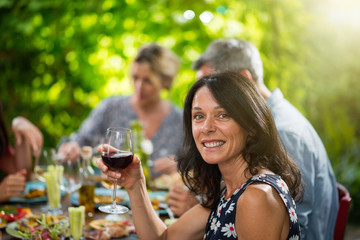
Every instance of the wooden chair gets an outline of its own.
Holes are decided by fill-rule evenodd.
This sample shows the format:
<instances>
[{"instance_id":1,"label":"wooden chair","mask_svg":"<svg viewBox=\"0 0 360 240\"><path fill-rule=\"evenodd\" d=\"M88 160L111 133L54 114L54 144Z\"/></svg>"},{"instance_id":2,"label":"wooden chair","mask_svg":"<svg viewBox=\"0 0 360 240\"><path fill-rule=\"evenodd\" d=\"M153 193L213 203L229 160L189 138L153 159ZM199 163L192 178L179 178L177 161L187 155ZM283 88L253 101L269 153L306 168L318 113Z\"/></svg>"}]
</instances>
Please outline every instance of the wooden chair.
<instances>
[{"instance_id":1,"label":"wooden chair","mask_svg":"<svg viewBox=\"0 0 360 240\"><path fill-rule=\"evenodd\" d=\"M343 240L344 238L348 214L351 202L351 198L348 190L344 186L339 183L337 183L337 187L339 198L339 207L336 222L334 233L334 240Z\"/></svg>"}]
</instances>

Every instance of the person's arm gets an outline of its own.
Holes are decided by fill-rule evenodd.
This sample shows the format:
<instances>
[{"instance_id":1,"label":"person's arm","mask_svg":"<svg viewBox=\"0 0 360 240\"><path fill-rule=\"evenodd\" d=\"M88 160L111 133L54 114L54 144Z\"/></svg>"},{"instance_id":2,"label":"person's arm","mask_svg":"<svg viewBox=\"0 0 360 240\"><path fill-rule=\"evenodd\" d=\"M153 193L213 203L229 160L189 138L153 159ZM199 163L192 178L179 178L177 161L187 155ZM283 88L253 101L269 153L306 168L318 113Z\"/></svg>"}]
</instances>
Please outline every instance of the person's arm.
<instances>
[{"instance_id":1,"label":"person's arm","mask_svg":"<svg viewBox=\"0 0 360 240\"><path fill-rule=\"evenodd\" d=\"M127 189L129 195L133 220L139 239L172 239L176 240L181 239L202 239L205 232L206 223L210 213L210 211L198 204L198 205L191 209L174 223L170 227L166 227L162 220L158 217L153 208L148 194L146 189L145 178L139 186L135 186L132 190Z\"/></svg>"},{"instance_id":2,"label":"person's arm","mask_svg":"<svg viewBox=\"0 0 360 240\"><path fill-rule=\"evenodd\" d=\"M76 141L69 141L71 142L66 142L60 145L59 149L58 149L57 153L62 155L67 159L75 160L76 158L80 157L81 151L81 149L79 145Z\"/></svg>"},{"instance_id":3,"label":"person's arm","mask_svg":"<svg viewBox=\"0 0 360 240\"><path fill-rule=\"evenodd\" d=\"M15 144L14 156L15 162L15 166L14 171L11 171L12 173L21 170L25 170L26 174L25 173L26 179L26 180L30 180L31 179L32 167L32 158L31 154L30 145L26 140L23 140L20 145Z\"/></svg>"},{"instance_id":4,"label":"person's arm","mask_svg":"<svg viewBox=\"0 0 360 240\"><path fill-rule=\"evenodd\" d=\"M102 138L106 128L105 120L108 114L107 114L111 109L111 98L102 101L94 108L86 119L82 123L78 130L72 134L67 140L61 143L59 147L57 152L62 155L69 159L73 160L79 157L81 152L81 147L86 145L94 147L100 144L101 138Z\"/></svg>"},{"instance_id":5,"label":"person's arm","mask_svg":"<svg viewBox=\"0 0 360 240\"><path fill-rule=\"evenodd\" d=\"M175 161L175 157L174 155L170 155L170 156L163 157L155 160L154 162L153 160L154 167L154 171L158 173L165 174L169 174L173 173L177 171L177 162Z\"/></svg>"},{"instance_id":6,"label":"person's arm","mask_svg":"<svg viewBox=\"0 0 360 240\"><path fill-rule=\"evenodd\" d=\"M108 170L108 169L99 158L97 162L98 167L111 179L117 179L118 184L124 187L127 191L129 195L132 212L132 217L139 239L157 239L202 239L205 232L205 227L210 211L199 205L195 207L185 214L176 222L168 228L166 226L158 216L153 208L146 189L145 177L142 171L141 164L139 158L134 157L133 162L129 167L121 171L120 173ZM97 150L101 153L101 147Z\"/></svg>"},{"instance_id":7,"label":"person's arm","mask_svg":"<svg viewBox=\"0 0 360 240\"><path fill-rule=\"evenodd\" d=\"M183 214L194 206L200 203L196 196L182 186L175 186L177 185L170 187L168 196L169 196L168 204L173 213L177 216L179 216L183 215Z\"/></svg>"},{"instance_id":8,"label":"person's arm","mask_svg":"<svg viewBox=\"0 0 360 240\"><path fill-rule=\"evenodd\" d=\"M238 200L236 210L235 228L238 238L243 240L262 239L274 240L287 239L289 232L289 216L287 211L281 198L274 188L266 184L254 184L249 186L248 186L242 195Z\"/></svg>"},{"instance_id":9,"label":"person's arm","mask_svg":"<svg viewBox=\"0 0 360 240\"><path fill-rule=\"evenodd\" d=\"M12 157L14 158L14 162L9 161L9 169L7 169L9 173L14 173L24 168L27 172L26 179L29 180L31 175L32 161L32 155L36 157L39 155L42 148L43 142L43 136L39 129L28 120L22 117L16 117L12 122L12 131L15 137L15 147L14 152ZM12 167L10 163L13 163Z\"/></svg>"},{"instance_id":10,"label":"person's arm","mask_svg":"<svg viewBox=\"0 0 360 240\"><path fill-rule=\"evenodd\" d=\"M312 151L309 151L308 144L303 141L298 135L292 132L280 131L279 133L284 143L286 149L289 155L291 156L298 166L301 172L301 176L303 181L304 193L301 203L297 203L297 211L298 219L300 226L301 235L302 239L306 238L309 228L313 228L319 226L319 224L312 224L312 226L309 225L309 220L314 213L315 205L315 191L316 160ZM321 230L312 231L312 232L320 234ZM317 237L313 236L315 240L321 236L317 235Z\"/></svg>"},{"instance_id":11,"label":"person's arm","mask_svg":"<svg viewBox=\"0 0 360 240\"><path fill-rule=\"evenodd\" d=\"M168 228L168 234L167 239L175 239L173 240L182 239L203 239L205 232L206 225L210 214L210 210L205 208L199 204L197 204L192 208L185 213L174 223Z\"/></svg>"},{"instance_id":12,"label":"person's arm","mask_svg":"<svg viewBox=\"0 0 360 240\"><path fill-rule=\"evenodd\" d=\"M29 143L31 148L32 148L32 154L35 156L39 155L40 152L42 148L43 142L43 136L40 130L33 124L30 121L23 117L17 117L13 119L12 124L12 131L15 136L16 145L21 145L23 140L25 140Z\"/></svg>"},{"instance_id":13,"label":"person's arm","mask_svg":"<svg viewBox=\"0 0 360 240\"><path fill-rule=\"evenodd\" d=\"M132 208L132 215L137 234L140 239L165 239L167 240L172 239L176 240L181 239L202 239L205 232L206 223L210 213L210 211L198 204L181 217L174 223L170 227L166 227L162 220L157 215L153 209L151 202L146 189L145 180L140 186L136 187L132 190L128 190L130 201Z\"/></svg>"}]
</instances>

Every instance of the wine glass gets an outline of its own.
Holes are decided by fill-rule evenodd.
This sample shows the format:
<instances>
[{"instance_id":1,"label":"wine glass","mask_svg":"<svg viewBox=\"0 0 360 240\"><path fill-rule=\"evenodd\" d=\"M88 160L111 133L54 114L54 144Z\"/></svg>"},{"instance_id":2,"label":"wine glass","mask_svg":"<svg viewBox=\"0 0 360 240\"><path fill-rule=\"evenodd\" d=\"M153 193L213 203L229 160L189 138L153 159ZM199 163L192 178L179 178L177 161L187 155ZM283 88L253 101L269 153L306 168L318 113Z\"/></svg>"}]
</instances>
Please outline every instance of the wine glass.
<instances>
[{"instance_id":1,"label":"wine glass","mask_svg":"<svg viewBox=\"0 0 360 240\"><path fill-rule=\"evenodd\" d=\"M128 167L131 163L134 155L132 135L130 129L117 127L115 128L108 128L105 136L104 143L102 146L102 151L101 156L104 163L109 169L115 171L119 171ZM128 212L129 210L126 206L116 205L117 180L115 178L113 189L113 203L110 205L104 205L99 207L99 210L107 213L114 214L120 214Z\"/></svg>"},{"instance_id":2,"label":"wine glass","mask_svg":"<svg viewBox=\"0 0 360 240\"><path fill-rule=\"evenodd\" d=\"M34 170L35 178L42 182L45 182L44 174L47 170L49 165L55 165L55 159L56 153L55 149L51 148L47 148L42 150L39 156L36 157L34 165Z\"/></svg>"},{"instance_id":3,"label":"wine glass","mask_svg":"<svg viewBox=\"0 0 360 240\"><path fill-rule=\"evenodd\" d=\"M56 164L62 167L63 171L63 173L60 179L59 178L60 184L60 189L64 191L69 194L70 194L76 191L80 188L82 183L81 174L81 165L80 158L73 159L73 160L62 157L57 159Z\"/></svg>"},{"instance_id":4,"label":"wine glass","mask_svg":"<svg viewBox=\"0 0 360 240\"><path fill-rule=\"evenodd\" d=\"M108 179L106 174L102 173L101 173L99 177L97 178L100 179L100 182L102 186L106 188L110 188L113 189L114 187L114 182L113 182ZM117 185L116 188L119 189L122 187L119 185Z\"/></svg>"}]
</instances>

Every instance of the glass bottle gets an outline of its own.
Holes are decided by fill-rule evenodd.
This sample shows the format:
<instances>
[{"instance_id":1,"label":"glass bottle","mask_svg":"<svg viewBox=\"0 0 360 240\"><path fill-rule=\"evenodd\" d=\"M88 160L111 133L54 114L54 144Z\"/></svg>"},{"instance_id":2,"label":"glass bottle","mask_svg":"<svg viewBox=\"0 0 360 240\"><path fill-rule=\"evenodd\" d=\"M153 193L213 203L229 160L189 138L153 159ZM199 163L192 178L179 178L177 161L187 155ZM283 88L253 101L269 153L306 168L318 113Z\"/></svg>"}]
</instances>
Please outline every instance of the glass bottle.
<instances>
[{"instance_id":1,"label":"glass bottle","mask_svg":"<svg viewBox=\"0 0 360 240\"><path fill-rule=\"evenodd\" d=\"M151 177L151 167L149 163L150 163L150 154L152 153L153 149L153 148L152 144L150 140L145 138L142 127L142 123L138 120L134 120L130 122L130 124L133 136L134 151L134 155L138 156L140 159L144 174L146 179L146 183L148 188L150 187Z\"/></svg>"},{"instance_id":2,"label":"glass bottle","mask_svg":"<svg viewBox=\"0 0 360 240\"><path fill-rule=\"evenodd\" d=\"M92 151L92 147L88 146L85 146L81 148L82 165L81 175L82 179L82 185L80 189L79 190L79 204L84 206L86 214L90 217L92 217L94 213L95 209L95 201L94 203L95 195L95 185L96 187L95 174L93 169L91 166Z\"/></svg>"}]
</instances>

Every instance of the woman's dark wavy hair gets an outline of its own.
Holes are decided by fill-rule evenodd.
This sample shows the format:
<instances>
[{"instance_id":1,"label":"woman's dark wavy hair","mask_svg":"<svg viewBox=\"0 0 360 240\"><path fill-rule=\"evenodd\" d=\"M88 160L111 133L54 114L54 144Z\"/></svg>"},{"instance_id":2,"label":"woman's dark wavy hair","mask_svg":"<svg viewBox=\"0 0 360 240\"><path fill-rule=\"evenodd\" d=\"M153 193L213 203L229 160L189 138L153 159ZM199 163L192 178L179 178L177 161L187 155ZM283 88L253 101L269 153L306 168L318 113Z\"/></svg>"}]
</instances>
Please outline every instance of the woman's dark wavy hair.
<instances>
[{"instance_id":1,"label":"woman's dark wavy hair","mask_svg":"<svg viewBox=\"0 0 360 240\"><path fill-rule=\"evenodd\" d=\"M3 116L3 112L2 103L0 99L0 157L6 155L7 153L9 142L7 131L5 123Z\"/></svg>"},{"instance_id":2,"label":"woman's dark wavy hair","mask_svg":"<svg viewBox=\"0 0 360 240\"><path fill-rule=\"evenodd\" d=\"M183 181L190 190L196 194L201 196L203 206L212 209L220 198L220 185L222 177L217 164L209 164L204 161L196 146L192 133L192 107L193 99L197 91L203 87L207 87L220 106L226 110L229 115L243 128L249 132L244 149L242 153L243 157L248 164L248 167L244 173L248 171L253 175L257 174L260 168L266 168L281 176L288 186L291 194L295 198L301 198L302 191L301 174L299 169L292 159L286 153L276 129L271 113L265 102L252 81L235 72L224 72L210 75L202 78L193 85L187 95L185 100L184 111L184 137L183 146L178 159L178 165Z\"/></svg>"}]
</instances>

